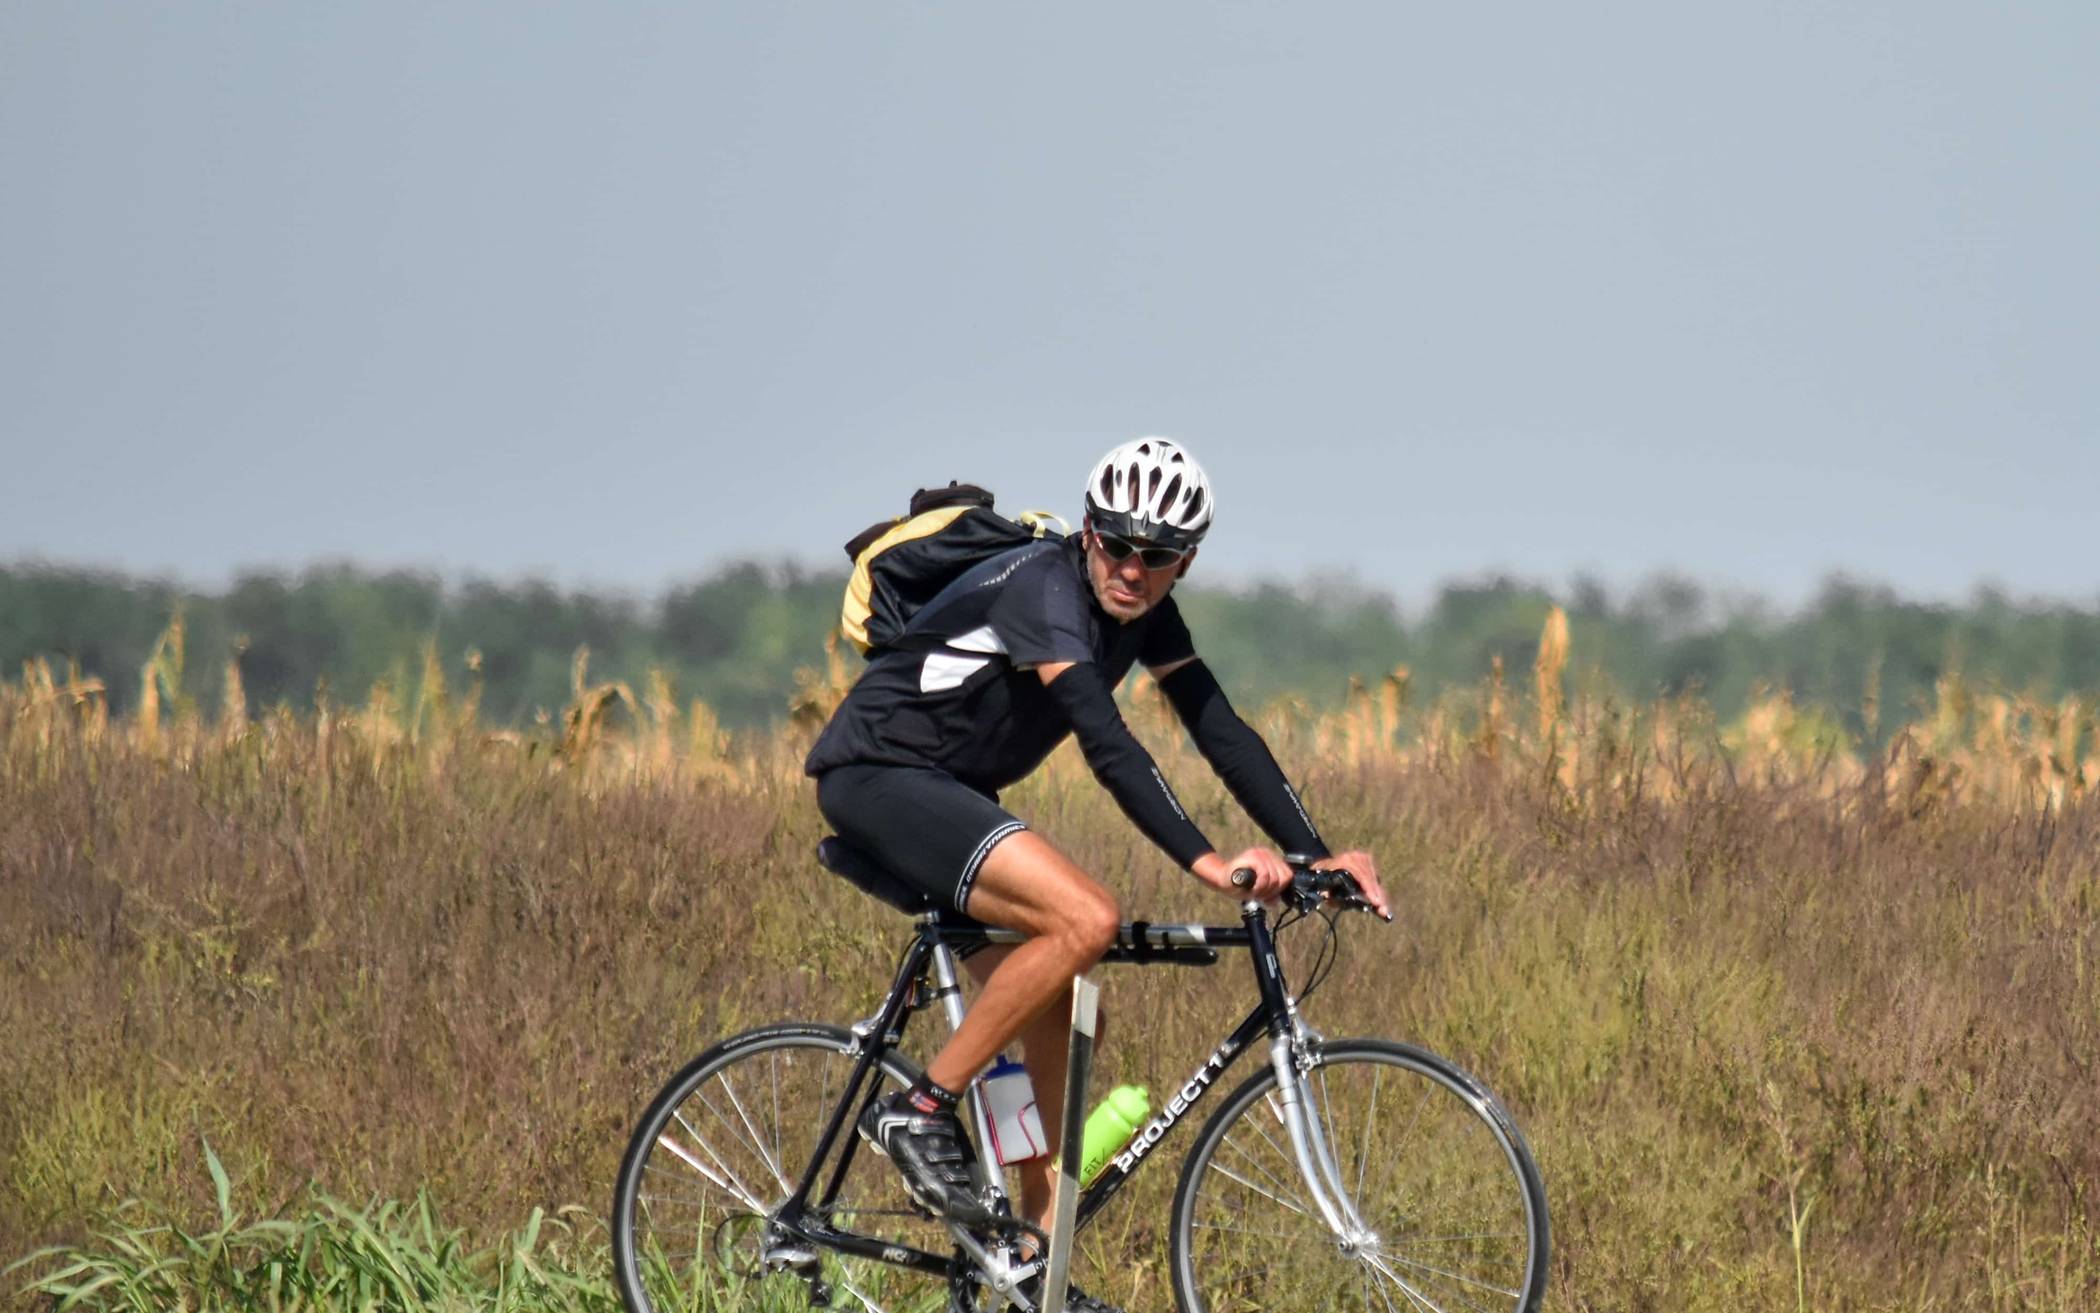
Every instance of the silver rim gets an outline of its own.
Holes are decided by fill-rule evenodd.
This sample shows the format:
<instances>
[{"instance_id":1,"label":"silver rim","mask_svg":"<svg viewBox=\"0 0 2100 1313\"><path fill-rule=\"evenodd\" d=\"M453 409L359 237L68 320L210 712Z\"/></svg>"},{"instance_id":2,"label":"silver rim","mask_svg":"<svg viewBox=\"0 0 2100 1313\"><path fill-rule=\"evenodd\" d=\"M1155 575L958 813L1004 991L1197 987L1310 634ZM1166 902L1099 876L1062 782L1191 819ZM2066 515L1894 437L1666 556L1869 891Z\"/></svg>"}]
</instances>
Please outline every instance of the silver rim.
<instances>
[{"instance_id":1,"label":"silver rim","mask_svg":"<svg viewBox=\"0 0 2100 1313\"><path fill-rule=\"evenodd\" d=\"M792 1192L852 1071L844 1039L804 1032L772 1035L735 1045L687 1079L680 1097L656 1122L641 1156L623 1170L621 1282L630 1307L650 1313L721 1308L807 1308L809 1287L800 1275L769 1269L765 1218ZM831 1220L842 1229L939 1253L953 1248L945 1229L913 1212L890 1163L862 1145L836 1201ZM942 1280L908 1269L818 1250L815 1273L831 1288L833 1308L883 1313L944 1309L948 1293ZM885 1088L902 1087L909 1073L885 1063Z\"/></svg>"},{"instance_id":2,"label":"silver rim","mask_svg":"<svg viewBox=\"0 0 2100 1313\"><path fill-rule=\"evenodd\" d=\"M1528 1150L1498 1104L1454 1069L1397 1045L1333 1045L1303 1080L1332 1156L1334 1181L1364 1225L1358 1234L1341 1234L1325 1220L1293 1154L1284 1103L1272 1072L1238 1092L1198 1146L1176 1204L1174 1235L1176 1290L1187 1313L1238 1313L1242 1310L1370 1310L1374 1313L1507 1313L1534 1308L1543 1283L1547 1227L1543 1196Z\"/></svg>"}]
</instances>

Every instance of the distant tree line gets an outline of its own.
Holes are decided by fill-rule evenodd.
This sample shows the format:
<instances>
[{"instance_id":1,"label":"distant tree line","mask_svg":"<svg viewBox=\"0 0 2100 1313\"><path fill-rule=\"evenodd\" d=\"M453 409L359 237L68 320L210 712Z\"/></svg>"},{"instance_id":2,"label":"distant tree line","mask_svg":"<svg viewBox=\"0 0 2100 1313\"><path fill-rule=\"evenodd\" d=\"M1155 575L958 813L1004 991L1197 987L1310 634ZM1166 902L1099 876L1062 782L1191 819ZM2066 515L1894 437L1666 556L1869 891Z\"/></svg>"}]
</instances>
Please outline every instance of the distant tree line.
<instances>
[{"instance_id":1,"label":"distant tree line","mask_svg":"<svg viewBox=\"0 0 2100 1313\"><path fill-rule=\"evenodd\" d=\"M173 614L185 617L188 684L202 706L216 708L226 660L237 656L250 709L311 706L319 689L341 702L360 702L379 680L409 690L430 647L455 685L468 677L469 651L477 653L485 719L521 724L565 704L575 649L590 648L592 678L639 681L652 666L668 673L679 696L705 698L729 726L759 726L785 713L797 668L822 665L843 584L843 574L745 563L647 599L556 588L544 583L446 582L431 574L325 565L295 573L250 572L219 593L100 571L36 564L0 568L0 671L10 678L35 657L102 677L118 713L138 699L138 673ZM1267 583L1241 588L1186 586L1178 595L1200 647L1243 705L1292 694L1320 707L1341 701L1352 675L1371 681L1405 665L1417 698L1482 679L1499 656L1514 681L1529 669L1549 606L1566 608L1572 637L1570 676L1639 699L1698 691L1728 718L1761 690L1786 690L1865 736L1915 714L1950 670L1982 685L2045 696L2100 691L2100 609L2020 601L1986 588L1959 606L1907 601L1888 589L1834 577L1808 606L1786 613L1752 599L1722 598L1684 579L1662 578L1618 596L1591 582L1559 590L1501 577L1446 585L1420 616L1406 616L1388 595L1345 582Z\"/></svg>"}]
</instances>

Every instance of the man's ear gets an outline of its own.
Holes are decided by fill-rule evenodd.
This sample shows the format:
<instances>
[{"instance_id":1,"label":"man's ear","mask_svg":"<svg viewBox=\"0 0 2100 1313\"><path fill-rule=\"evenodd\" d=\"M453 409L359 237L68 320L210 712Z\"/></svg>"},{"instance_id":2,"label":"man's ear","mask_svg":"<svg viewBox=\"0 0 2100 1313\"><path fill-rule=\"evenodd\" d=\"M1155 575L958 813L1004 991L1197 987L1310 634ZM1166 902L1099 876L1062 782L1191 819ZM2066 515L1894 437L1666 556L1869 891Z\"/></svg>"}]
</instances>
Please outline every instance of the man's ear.
<instances>
[{"instance_id":1,"label":"man's ear","mask_svg":"<svg viewBox=\"0 0 2100 1313\"><path fill-rule=\"evenodd\" d=\"M1185 576L1197 555L1197 549L1191 548L1184 556L1179 566L1176 576L1177 581Z\"/></svg>"}]
</instances>

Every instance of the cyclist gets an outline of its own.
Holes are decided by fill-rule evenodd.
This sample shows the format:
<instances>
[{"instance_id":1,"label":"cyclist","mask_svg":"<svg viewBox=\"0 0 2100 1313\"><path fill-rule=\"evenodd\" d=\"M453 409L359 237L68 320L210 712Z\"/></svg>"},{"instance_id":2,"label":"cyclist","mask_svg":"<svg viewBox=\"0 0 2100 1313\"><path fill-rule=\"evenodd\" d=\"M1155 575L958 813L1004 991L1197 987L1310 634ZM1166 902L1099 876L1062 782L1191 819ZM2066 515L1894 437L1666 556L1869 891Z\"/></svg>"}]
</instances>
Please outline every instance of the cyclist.
<instances>
[{"instance_id":1,"label":"cyclist","mask_svg":"<svg viewBox=\"0 0 2100 1313\"><path fill-rule=\"evenodd\" d=\"M860 1133L897 1164L915 1201L937 1213L972 1226L995 1221L971 1184L972 1151L955 1110L961 1092L1003 1048L1020 1039L1054 1157L1061 1118L1070 980L1099 961L1114 939L1121 916L1115 895L998 803L997 793L1030 773L1068 735L1076 735L1090 768L1140 830L1198 880L1234 898L1272 898L1288 887L1290 868L1275 849L1256 846L1225 858L1190 819L1158 768L1121 719L1112 690L1142 661L1209 763L1249 815L1283 851L1352 871L1381 915L1388 911L1373 857L1361 851L1332 856L1263 740L1236 714L1196 649L1169 593L1188 570L1213 519L1213 495L1205 472L1179 443L1149 436L1117 447L1099 461L1087 480L1082 532L1003 553L968 570L912 616L902 641L873 659L816 742L807 760L822 812L842 837L918 887L983 922L1021 931L1026 942L976 954L969 962L982 987L964 1021L911 1088L872 1102L859 1123ZM1048 1157L1021 1167L1021 1213L1047 1229L1053 1199ZM1252 894L1231 885L1238 867L1254 871Z\"/></svg>"}]
</instances>

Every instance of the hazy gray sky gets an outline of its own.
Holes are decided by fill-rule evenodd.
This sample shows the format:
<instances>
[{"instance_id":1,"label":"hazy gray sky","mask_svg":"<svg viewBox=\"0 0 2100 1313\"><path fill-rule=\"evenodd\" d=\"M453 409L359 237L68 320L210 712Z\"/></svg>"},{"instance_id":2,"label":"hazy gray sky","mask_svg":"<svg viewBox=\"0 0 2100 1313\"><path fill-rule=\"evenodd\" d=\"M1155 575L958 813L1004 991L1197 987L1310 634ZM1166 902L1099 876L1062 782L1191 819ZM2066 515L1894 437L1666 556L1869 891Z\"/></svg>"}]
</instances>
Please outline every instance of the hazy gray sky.
<instances>
[{"instance_id":1,"label":"hazy gray sky","mask_svg":"<svg viewBox=\"0 0 2100 1313\"><path fill-rule=\"evenodd\" d=\"M223 579L236 567L339 557L650 589L743 554L840 564L836 545L924 482L962 476L1068 514L1099 451L1145 431L1183 437L1213 471L1221 514L1202 569L1229 578L1341 569L1415 599L1444 577L1500 568L1557 581L1584 569L1621 584L1663 567L1793 600L1841 566L1919 594L1959 596L1978 580L2091 601L2100 446L2100 4L1451 5L418 4L93 5L17 0L0 6L0 552Z\"/></svg>"}]
</instances>

